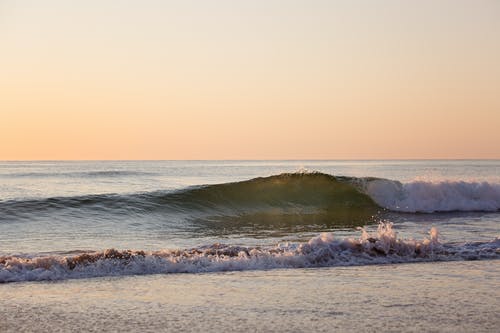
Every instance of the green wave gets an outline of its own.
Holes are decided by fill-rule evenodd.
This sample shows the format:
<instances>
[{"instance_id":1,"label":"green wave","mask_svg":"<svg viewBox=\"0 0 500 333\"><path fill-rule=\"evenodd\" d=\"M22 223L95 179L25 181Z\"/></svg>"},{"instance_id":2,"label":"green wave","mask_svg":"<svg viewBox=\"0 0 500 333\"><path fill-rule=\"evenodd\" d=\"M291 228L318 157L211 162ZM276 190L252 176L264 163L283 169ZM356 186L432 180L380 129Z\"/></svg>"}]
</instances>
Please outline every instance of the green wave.
<instances>
[{"instance_id":1,"label":"green wave","mask_svg":"<svg viewBox=\"0 0 500 333\"><path fill-rule=\"evenodd\" d=\"M261 224L325 224L360 225L372 219L381 209L368 195L362 192L361 180L356 178L338 177L321 173L286 173L278 175L264 177L238 182L203 186L165 195L162 199L166 206L184 211L188 210L192 212L207 212L211 217L203 216L204 221L225 222L229 225L234 224L236 216L240 224L253 224L257 226Z\"/></svg>"},{"instance_id":2,"label":"green wave","mask_svg":"<svg viewBox=\"0 0 500 333\"><path fill-rule=\"evenodd\" d=\"M10 221L14 218L20 220L30 220L45 216L50 212L63 219L86 218L91 215L103 219L116 220L123 216L166 222L182 221L197 222L189 224L198 227L207 227L219 230L246 227L251 227L257 230L261 227L275 226L280 227L303 225L343 225L347 226L362 225L372 220L381 208L367 195L362 192L362 179L341 177L320 173L285 173L283 174L237 182L190 187L172 192L161 191L129 194L104 194L70 197L59 197L18 201L0 201L0 222L3 218Z\"/></svg>"}]
</instances>

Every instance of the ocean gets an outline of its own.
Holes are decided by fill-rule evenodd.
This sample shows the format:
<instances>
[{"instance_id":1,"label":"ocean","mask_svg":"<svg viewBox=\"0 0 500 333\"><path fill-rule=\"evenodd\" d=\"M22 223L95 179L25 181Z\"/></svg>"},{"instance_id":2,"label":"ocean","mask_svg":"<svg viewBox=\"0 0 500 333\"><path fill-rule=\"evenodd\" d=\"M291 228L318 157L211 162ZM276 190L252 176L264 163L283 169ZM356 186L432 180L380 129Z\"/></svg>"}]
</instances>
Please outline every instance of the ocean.
<instances>
[{"instance_id":1,"label":"ocean","mask_svg":"<svg viewBox=\"0 0 500 333\"><path fill-rule=\"evenodd\" d=\"M491 332L500 326L500 160L274 161L74 161L0 162L0 332L37 331L223 331L404 331Z\"/></svg>"}]
</instances>

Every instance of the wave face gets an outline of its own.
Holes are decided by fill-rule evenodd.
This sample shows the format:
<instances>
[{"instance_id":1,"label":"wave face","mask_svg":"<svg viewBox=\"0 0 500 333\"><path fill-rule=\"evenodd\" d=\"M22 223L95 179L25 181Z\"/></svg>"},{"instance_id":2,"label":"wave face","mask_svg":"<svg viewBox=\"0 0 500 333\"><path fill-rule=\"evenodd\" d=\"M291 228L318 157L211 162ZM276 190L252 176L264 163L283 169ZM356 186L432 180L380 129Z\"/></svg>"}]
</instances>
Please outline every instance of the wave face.
<instances>
[{"instance_id":1,"label":"wave face","mask_svg":"<svg viewBox=\"0 0 500 333\"><path fill-rule=\"evenodd\" d=\"M238 182L192 187L172 192L162 191L124 195L112 194L92 195L72 197L59 197L36 200L8 201L0 202L0 216L12 216L20 218L31 218L41 213L51 213L68 211L74 214L91 210L93 214L97 212L120 215L173 214L191 219L217 220L226 217L236 218L254 223L261 223L282 221L287 222L321 223L341 221L350 225L358 225L370 219L380 209L375 202L348 178L338 177L320 173L290 173Z\"/></svg>"},{"instance_id":2,"label":"wave face","mask_svg":"<svg viewBox=\"0 0 500 333\"><path fill-rule=\"evenodd\" d=\"M59 219L94 217L104 219L115 219L125 217L158 216L184 220L210 222L224 222L235 225L312 224L351 226L359 226L374 220L378 213L385 209L398 212L423 213L462 211L485 211L492 212L500 210L500 184L465 182L442 182L438 183L420 182L403 183L386 179L340 177L314 172L312 173L289 173L237 182L192 187L170 192L161 191L129 194L105 194L25 200L0 201L0 220L36 220L40 218L50 219L55 216Z\"/></svg>"},{"instance_id":3,"label":"wave face","mask_svg":"<svg viewBox=\"0 0 500 333\"><path fill-rule=\"evenodd\" d=\"M324 233L304 243L280 244L270 247L248 247L217 244L184 250L164 250L151 252L127 250L123 251L112 249L100 252L85 252L70 256L51 256L31 257L8 256L0 257L0 283L23 281L34 281L145 274L192 273L290 268L324 267L436 261L500 259L500 238L487 242L468 243L464 244L442 243L438 240L438 231L434 228L430 229L429 237L422 240L403 239L399 238L390 223L381 223L374 235L361 228L362 233L359 239L335 239L331 233Z\"/></svg>"},{"instance_id":4,"label":"wave face","mask_svg":"<svg viewBox=\"0 0 500 333\"><path fill-rule=\"evenodd\" d=\"M380 206L393 211L416 213L451 212L456 211L477 211L494 212L500 210L500 184L491 184L487 182L453 182L449 181L436 183L420 181L412 182L403 184L399 182L385 179L373 179L365 183L364 190Z\"/></svg>"}]
</instances>

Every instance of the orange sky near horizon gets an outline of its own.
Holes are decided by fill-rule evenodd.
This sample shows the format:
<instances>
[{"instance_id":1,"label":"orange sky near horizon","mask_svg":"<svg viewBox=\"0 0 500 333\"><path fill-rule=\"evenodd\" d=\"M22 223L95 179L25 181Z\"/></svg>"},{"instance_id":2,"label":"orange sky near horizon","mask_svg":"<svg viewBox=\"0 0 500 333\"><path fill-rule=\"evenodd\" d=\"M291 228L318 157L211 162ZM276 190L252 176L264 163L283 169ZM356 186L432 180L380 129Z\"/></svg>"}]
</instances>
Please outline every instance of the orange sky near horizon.
<instances>
[{"instance_id":1,"label":"orange sky near horizon","mask_svg":"<svg viewBox=\"0 0 500 333\"><path fill-rule=\"evenodd\" d=\"M500 1L274 1L83 1L9 1L0 2L0 160L123 159L351 159L500 158Z\"/></svg>"}]
</instances>

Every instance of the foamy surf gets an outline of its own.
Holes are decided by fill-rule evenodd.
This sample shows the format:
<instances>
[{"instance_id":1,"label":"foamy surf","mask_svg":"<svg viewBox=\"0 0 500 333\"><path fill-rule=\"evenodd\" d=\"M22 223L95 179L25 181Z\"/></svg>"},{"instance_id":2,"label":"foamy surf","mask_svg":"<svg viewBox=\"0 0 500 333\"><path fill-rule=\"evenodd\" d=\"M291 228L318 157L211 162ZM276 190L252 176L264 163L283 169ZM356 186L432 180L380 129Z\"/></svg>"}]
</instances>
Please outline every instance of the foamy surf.
<instances>
[{"instance_id":1,"label":"foamy surf","mask_svg":"<svg viewBox=\"0 0 500 333\"><path fill-rule=\"evenodd\" d=\"M500 259L500 238L491 241L460 244L448 243L441 243L438 238L438 231L434 228L430 229L429 236L421 240L399 238L391 223L380 223L376 232L371 234L361 227L361 236L357 238L335 239L332 233L324 233L304 243L289 243L266 247L251 247L217 244L184 250L164 250L151 252L131 250L120 251L113 249L97 252L87 252L76 255L65 256L57 255L26 257L28 256L0 256L0 283L27 281L59 280L111 276L181 273L199 273L229 271L258 270L285 268L306 268L423 262L465 260Z\"/></svg>"},{"instance_id":2,"label":"foamy surf","mask_svg":"<svg viewBox=\"0 0 500 333\"><path fill-rule=\"evenodd\" d=\"M484 182L446 181L438 182L432 182L418 181L406 183L384 179L374 179L365 183L364 190L378 205L389 210L402 212L415 213L449 212L458 211L477 211L492 212L500 210L500 184Z\"/></svg>"}]
</instances>

